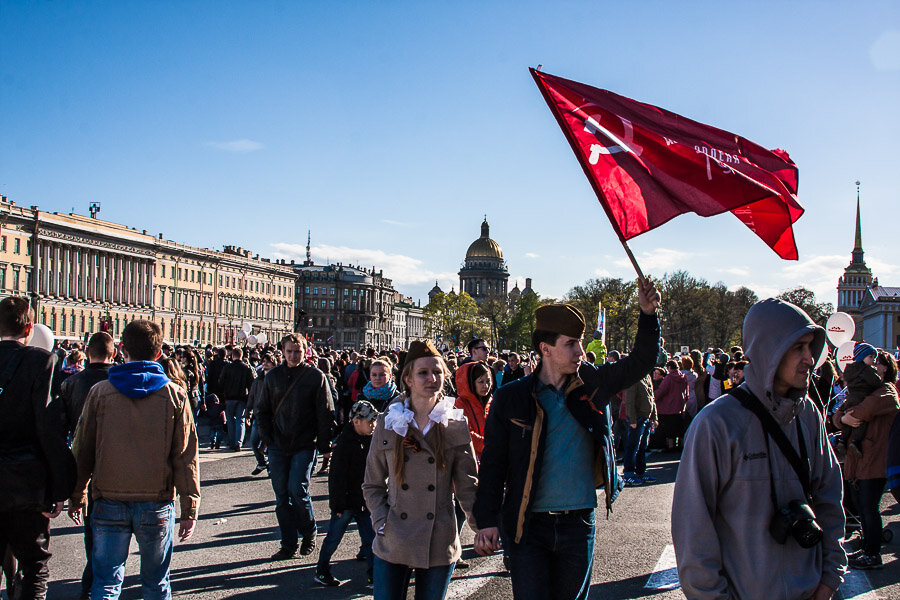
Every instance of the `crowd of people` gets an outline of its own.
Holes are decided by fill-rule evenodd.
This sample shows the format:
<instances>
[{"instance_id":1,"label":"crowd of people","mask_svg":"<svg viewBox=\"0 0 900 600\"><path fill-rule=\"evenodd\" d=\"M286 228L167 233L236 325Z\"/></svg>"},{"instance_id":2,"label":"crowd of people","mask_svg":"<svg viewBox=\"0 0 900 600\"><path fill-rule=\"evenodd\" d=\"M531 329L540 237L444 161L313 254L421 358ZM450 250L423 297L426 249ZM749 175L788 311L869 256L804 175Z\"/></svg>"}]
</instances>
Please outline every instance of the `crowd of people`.
<instances>
[{"instance_id":1,"label":"crowd of people","mask_svg":"<svg viewBox=\"0 0 900 600\"><path fill-rule=\"evenodd\" d=\"M608 514L623 488L651 485L658 481L648 470L648 453L667 453L680 460L673 506L672 530L682 587L688 597L831 598L847 566L865 570L882 565L881 498L888 488L900 499L900 430L896 358L863 342L857 345L853 363L839 368L827 351L825 332L797 307L774 299L756 304L746 316L742 346L669 355L660 336L658 292L650 281L640 280L638 332L629 353L606 349L598 331L584 348L585 318L568 304L545 305L536 310L532 349L524 353L492 350L486 340L474 337L462 351L439 350L429 341L413 341L408 349L343 351L310 345L299 333L267 346L168 346L155 322L137 320L125 326L118 346L107 333L95 333L84 346L64 344L50 353L27 346L33 320L27 301L11 297L0 302L0 478L0 539L7 587L19 598L44 598L49 574L49 520L64 511L84 528L86 560L81 598L118 598L131 536L140 545L143 598L170 598L169 570L175 534L175 499L179 500L178 538L192 536L200 506L199 451L254 451L253 476L267 474L273 491L280 543L272 561L312 555L323 532L313 579L321 586L340 586L330 560L351 523L356 523L367 582L377 600L405 598L414 573L416 599L444 598L454 569L466 568L459 535L465 523L475 532L474 551L485 556L501 550L516 598L585 598L590 584L598 493ZM316 466L328 478L329 524L320 531L309 490ZM209 439L199 440L196 424L206 425ZM769 577L759 578L761 560Z\"/></svg>"}]
</instances>

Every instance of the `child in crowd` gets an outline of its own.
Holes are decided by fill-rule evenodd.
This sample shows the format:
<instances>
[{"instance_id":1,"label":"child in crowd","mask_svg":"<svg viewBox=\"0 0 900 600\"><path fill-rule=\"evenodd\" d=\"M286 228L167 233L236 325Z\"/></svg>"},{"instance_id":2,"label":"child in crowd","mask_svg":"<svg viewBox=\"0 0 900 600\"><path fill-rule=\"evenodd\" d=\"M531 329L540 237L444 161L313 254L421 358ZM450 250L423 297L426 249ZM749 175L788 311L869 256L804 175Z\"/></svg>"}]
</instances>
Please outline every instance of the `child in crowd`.
<instances>
[{"instance_id":1,"label":"child in crowd","mask_svg":"<svg viewBox=\"0 0 900 600\"><path fill-rule=\"evenodd\" d=\"M322 545L314 577L316 582L324 586L339 586L344 582L331 575L330 560L351 521L356 521L362 544L361 554L367 562L367 583L370 588L373 582L373 563L372 544L375 536L369 512L363 499L362 488L371 439L379 413L368 400L360 400L355 403L350 412L352 427L344 427L335 444L329 475L329 502L331 513L329 528Z\"/></svg>"},{"instance_id":2,"label":"child in crowd","mask_svg":"<svg viewBox=\"0 0 900 600\"><path fill-rule=\"evenodd\" d=\"M211 393L206 395L204 402L205 406L205 414L210 425L210 434L209 449L220 449L220 445L225 437L225 426L226 422L225 403L219 400L216 394Z\"/></svg>"},{"instance_id":3,"label":"child in crowd","mask_svg":"<svg viewBox=\"0 0 900 600\"><path fill-rule=\"evenodd\" d=\"M853 361L847 365L844 371L844 379L848 389L845 402L842 408L847 411L858 405L868 396L882 386L883 382L874 366L877 355L877 351L872 345L862 342L854 346ZM842 443L845 447L846 451L858 457L862 456L862 442L865 436L867 423L863 423L856 427L851 427L845 424L842 428Z\"/></svg>"}]
</instances>

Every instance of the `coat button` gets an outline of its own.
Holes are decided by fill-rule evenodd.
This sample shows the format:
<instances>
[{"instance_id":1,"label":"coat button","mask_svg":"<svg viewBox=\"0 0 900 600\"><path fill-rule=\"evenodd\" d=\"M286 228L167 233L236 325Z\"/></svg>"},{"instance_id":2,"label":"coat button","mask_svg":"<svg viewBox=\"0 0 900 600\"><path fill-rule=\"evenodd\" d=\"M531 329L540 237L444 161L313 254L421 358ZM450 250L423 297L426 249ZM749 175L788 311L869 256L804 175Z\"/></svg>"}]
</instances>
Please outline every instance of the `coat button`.
<instances>
[{"instance_id":1,"label":"coat button","mask_svg":"<svg viewBox=\"0 0 900 600\"><path fill-rule=\"evenodd\" d=\"M407 490L409 489L409 485L407 483L403 483L401 486L402 491L403 490Z\"/></svg>"},{"instance_id":2,"label":"coat button","mask_svg":"<svg viewBox=\"0 0 900 600\"><path fill-rule=\"evenodd\" d=\"M434 457L429 457L428 461L430 464L434 464L435 462L435 461Z\"/></svg>"},{"instance_id":3,"label":"coat button","mask_svg":"<svg viewBox=\"0 0 900 600\"><path fill-rule=\"evenodd\" d=\"M383 440L383 445L387 445L388 443L388 441L387 440Z\"/></svg>"},{"instance_id":4,"label":"coat button","mask_svg":"<svg viewBox=\"0 0 900 600\"><path fill-rule=\"evenodd\" d=\"M435 486L433 484L429 484L427 489L429 490L427 491L433 491L435 490Z\"/></svg>"},{"instance_id":5,"label":"coat button","mask_svg":"<svg viewBox=\"0 0 900 600\"><path fill-rule=\"evenodd\" d=\"M434 518L434 514L432 513L428 513L426 516L427 519L429 520L433 520Z\"/></svg>"},{"instance_id":6,"label":"coat button","mask_svg":"<svg viewBox=\"0 0 900 600\"><path fill-rule=\"evenodd\" d=\"M401 513L400 518L404 520L407 519L408 516L407 513L403 512L405 513Z\"/></svg>"}]
</instances>

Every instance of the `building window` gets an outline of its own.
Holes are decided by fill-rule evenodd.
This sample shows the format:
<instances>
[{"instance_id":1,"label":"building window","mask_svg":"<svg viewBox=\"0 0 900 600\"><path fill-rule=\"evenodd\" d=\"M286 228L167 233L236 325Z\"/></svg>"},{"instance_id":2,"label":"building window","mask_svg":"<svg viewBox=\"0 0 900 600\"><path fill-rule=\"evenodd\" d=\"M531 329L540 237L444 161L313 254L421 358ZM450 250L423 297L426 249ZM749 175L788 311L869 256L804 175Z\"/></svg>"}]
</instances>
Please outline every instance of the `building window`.
<instances>
[{"instance_id":1,"label":"building window","mask_svg":"<svg viewBox=\"0 0 900 600\"><path fill-rule=\"evenodd\" d=\"M332 309L336 308L335 307L335 302L336 301L333 300L329 301L329 307Z\"/></svg>"},{"instance_id":2,"label":"building window","mask_svg":"<svg viewBox=\"0 0 900 600\"><path fill-rule=\"evenodd\" d=\"M343 294L345 297L349 295L349 289L345 288L344 287Z\"/></svg>"},{"instance_id":3,"label":"building window","mask_svg":"<svg viewBox=\"0 0 900 600\"><path fill-rule=\"evenodd\" d=\"M336 295L335 294L335 288L330 288L330 290L329 294L332 296Z\"/></svg>"},{"instance_id":4,"label":"building window","mask_svg":"<svg viewBox=\"0 0 900 600\"><path fill-rule=\"evenodd\" d=\"M6 287L6 266L0 266L0 289L5 289Z\"/></svg>"},{"instance_id":5,"label":"building window","mask_svg":"<svg viewBox=\"0 0 900 600\"><path fill-rule=\"evenodd\" d=\"M20 254L21 250L21 241L19 238L15 238L14 243L14 253L16 254Z\"/></svg>"},{"instance_id":6,"label":"building window","mask_svg":"<svg viewBox=\"0 0 900 600\"><path fill-rule=\"evenodd\" d=\"M0 251L4 251L4 253L7 249L7 236L3 235L0 239Z\"/></svg>"},{"instance_id":7,"label":"building window","mask_svg":"<svg viewBox=\"0 0 900 600\"><path fill-rule=\"evenodd\" d=\"M314 295L318 295L319 291L319 289L318 287L314 287L313 289L313 293Z\"/></svg>"},{"instance_id":8,"label":"building window","mask_svg":"<svg viewBox=\"0 0 900 600\"><path fill-rule=\"evenodd\" d=\"M358 290L354 288L352 291L352 294L355 298L358 294ZM355 305L355 300L354 303Z\"/></svg>"},{"instance_id":9,"label":"building window","mask_svg":"<svg viewBox=\"0 0 900 600\"><path fill-rule=\"evenodd\" d=\"M357 309L357 301L355 300L353 300L351 304L352 311Z\"/></svg>"},{"instance_id":10,"label":"building window","mask_svg":"<svg viewBox=\"0 0 900 600\"><path fill-rule=\"evenodd\" d=\"M18 268L14 267L13 270L13 291L17 292L20 291L20 272Z\"/></svg>"}]
</instances>

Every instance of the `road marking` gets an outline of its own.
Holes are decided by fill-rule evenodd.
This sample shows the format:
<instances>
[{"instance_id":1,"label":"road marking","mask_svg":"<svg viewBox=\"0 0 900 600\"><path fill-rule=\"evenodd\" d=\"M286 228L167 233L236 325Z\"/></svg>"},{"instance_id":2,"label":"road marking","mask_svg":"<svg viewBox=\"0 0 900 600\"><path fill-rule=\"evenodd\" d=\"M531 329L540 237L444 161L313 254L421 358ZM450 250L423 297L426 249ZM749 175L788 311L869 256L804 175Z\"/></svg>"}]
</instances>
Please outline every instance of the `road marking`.
<instances>
[{"instance_id":1,"label":"road marking","mask_svg":"<svg viewBox=\"0 0 900 600\"><path fill-rule=\"evenodd\" d=\"M494 577L503 573L502 554L496 554L483 560L471 561L472 566L468 569L454 571L455 576L451 581L446 599L460 599L467 598L476 592L485 585Z\"/></svg>"},{"instance_id":2,"label":"road marking","mask_svg":"<svg viewBox=\"0 0 900 600\"><path fill-rule=\"evenodd\" d=\"M874 591L867 576L863 571L851 569L845 574L844 581L840 588L841 595L844 600L877 600L878 596Z\"/></svg>"},{"instance_id":3,"label":"road marking","mask_svg":"<svg viewBox=\"0 0 900 600\"><path fill-rule=\"evenodd\" d=\"M666 545L653 571L644 586L646 589L665 590L677 589L680 585L677 572L675 550L674 552L674 545Z\"/></svg>"}]
</instances>

